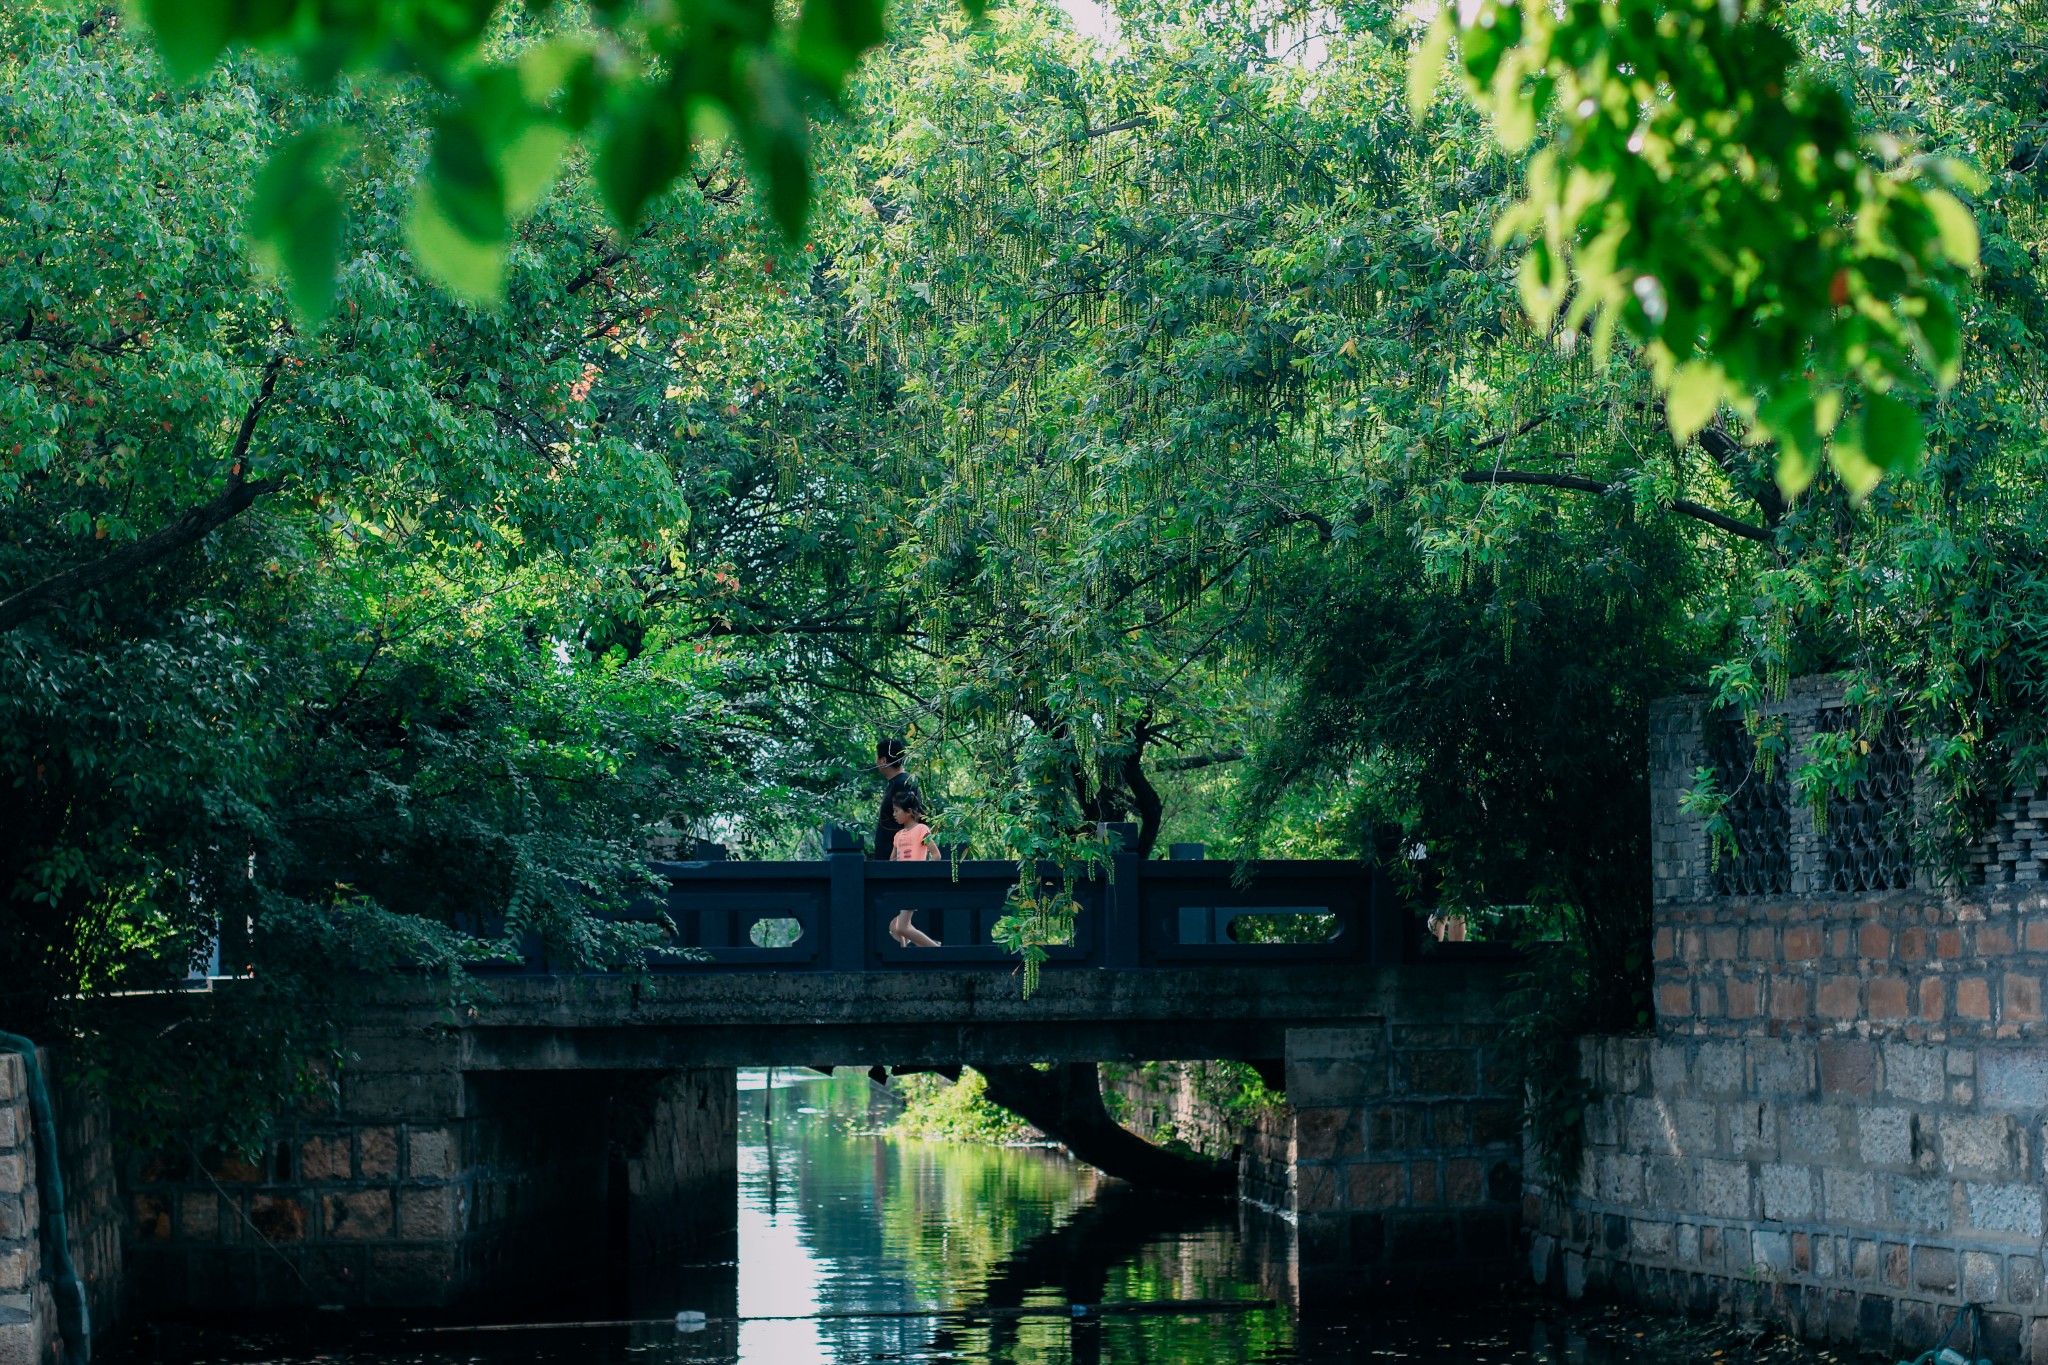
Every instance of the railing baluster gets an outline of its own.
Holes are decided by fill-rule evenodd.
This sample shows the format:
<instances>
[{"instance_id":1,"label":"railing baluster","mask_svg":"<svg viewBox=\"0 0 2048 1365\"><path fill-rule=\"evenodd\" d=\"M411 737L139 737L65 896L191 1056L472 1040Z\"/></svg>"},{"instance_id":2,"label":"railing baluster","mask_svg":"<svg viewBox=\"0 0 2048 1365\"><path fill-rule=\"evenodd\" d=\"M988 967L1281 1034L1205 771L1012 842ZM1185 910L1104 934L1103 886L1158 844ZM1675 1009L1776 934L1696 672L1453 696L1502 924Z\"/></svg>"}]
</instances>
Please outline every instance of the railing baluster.
<instances>
[{"instance_id":1,"label":"railing baluster","mask_svg":"<svg viewBox=\"0 0 2048 1365\"><path fill-rule=\"evenodd\" d=\"M866 859L856 836L841 827L828 826L825 832L825 847L830 870L830 888L827 907L826 958L832 971L865 972L870 957L865 916Z\"/></svg>"}]
</instances>

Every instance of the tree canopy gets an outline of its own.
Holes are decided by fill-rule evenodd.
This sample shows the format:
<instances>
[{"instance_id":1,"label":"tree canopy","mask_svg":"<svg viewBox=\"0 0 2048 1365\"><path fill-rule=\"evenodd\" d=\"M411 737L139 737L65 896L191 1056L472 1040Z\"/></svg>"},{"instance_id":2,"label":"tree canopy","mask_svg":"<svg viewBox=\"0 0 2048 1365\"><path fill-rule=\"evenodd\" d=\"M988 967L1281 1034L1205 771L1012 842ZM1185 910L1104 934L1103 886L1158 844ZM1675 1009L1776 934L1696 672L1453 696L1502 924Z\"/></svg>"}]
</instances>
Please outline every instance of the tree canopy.
<instances>
[{"instance_id":1,"label":"tree canopy","mask_svg":"<svg viewBox=\"0 0 2048 1365\"><path fill-rule=\"evenodd\" d=\"M563 965L628 971L664 928L612 919L660 854L705 837L752 857L801 850L824 818L864 825L871 740L906 733L947 843L1089 871L1122 817L1154 845L1379 857L1441 907L1563 929L1594 950L1611 1023L1630 1023L1648 904L1641 736L1649 697L1704 686L1780 748L1762 705L1797 672L1846 671L1858 729L1788 760L1812 800L1856 780L1862 736L1896 719L1923 745L1939 802L1918 833L1931 859L1956 867L1997 797L2046 763L2043 525L2043 20L2028 6L1462 5L1416 16L1376 6L1138 5L1091 11L910 2L816 58L831 0L730 35L720 72L779 70L839 116L774 124L760 84L719 86L674 45L711 11L616 9L370 6L332 30L268 28L241 7L145 7L154 31L92 4L43 0L0 13L0 739L19 817L0 830L2 1010L33 1027L104 1028L97 998L161 980L216 941L290 1036L195 1002L243 1052L187 1050L182 1095L310 1084L335 1036L337 964L411 964L464 991L462 964L538 933ZM1026 958L1068 930L1072 902L1027 884L1005 929ZM464 286L429 209L492 259L490 288ZM532 74L514 122L478 132L493 89ZM804 148L799 191L749 189ZM657 155L622 129L670 119ZM547 174L508 171L537 136ZM1430 97L1440 65L1467 97ZM164 1126L189 1118L158 1083Z\"/></svg>"}]
</instances>

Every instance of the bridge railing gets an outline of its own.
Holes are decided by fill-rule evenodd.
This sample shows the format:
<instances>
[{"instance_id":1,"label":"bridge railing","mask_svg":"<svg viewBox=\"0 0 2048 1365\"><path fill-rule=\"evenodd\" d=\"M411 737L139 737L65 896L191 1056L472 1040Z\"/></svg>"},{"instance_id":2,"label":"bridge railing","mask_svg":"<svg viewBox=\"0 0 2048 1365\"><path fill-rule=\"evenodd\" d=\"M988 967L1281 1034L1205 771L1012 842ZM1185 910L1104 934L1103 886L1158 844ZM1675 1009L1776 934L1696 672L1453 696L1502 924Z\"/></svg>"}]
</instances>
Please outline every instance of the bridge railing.
<instances>
[{"instance_id":1,"label":"bridge railing","mask_svg":"<svg viewBox=\"0 0 2048 1365\"><path fill-rule=\"evenodd\" d=\"M1009 971L1018 959L995 936L1020 873L1015 862L987 860L914 864L869 861L849 833L828 829L825 858L806 861L699 861L656 864L670 886L665 898L638 907L643 916L665 915L676 927L675 948L653 956L656 971L735 970L870 972L982 966ZM1235 862L1147 860L1121 852L1073 888L1080 907L1070 942L1048 948L1048 969L1151 969L1225 962L1399 962L1409 957L1414 919L1393 895L1384 875L1362 860L1266 861L1251 863L1241 884ZM888 933L888 922L905 908L942 947L900 947ZM1058 870L1047 864L1038 874L1057 885Z\"/></svg>"}]
</instances>

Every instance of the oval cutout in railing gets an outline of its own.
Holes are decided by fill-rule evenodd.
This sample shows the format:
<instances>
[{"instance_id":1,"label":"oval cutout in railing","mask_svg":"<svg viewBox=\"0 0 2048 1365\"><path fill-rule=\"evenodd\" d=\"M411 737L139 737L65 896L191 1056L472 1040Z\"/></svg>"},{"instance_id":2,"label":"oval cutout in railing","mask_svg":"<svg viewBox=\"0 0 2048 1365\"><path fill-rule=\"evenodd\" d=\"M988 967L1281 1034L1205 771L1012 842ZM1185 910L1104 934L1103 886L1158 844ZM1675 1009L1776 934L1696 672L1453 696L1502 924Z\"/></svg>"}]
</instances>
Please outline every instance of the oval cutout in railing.
<instances>
[{"instance_id":1,"label":"oval cutout in railing","mask_svg":"<svg viewBox=\"0 0 2048 1365\"><path fill-rule=\"evenodd\" d=\"M1285 912L1245 913L1233 916L1227 924L1226 933L1230 941L1242 944L1302 945L1328 942L1335 937L1338 929L1337 917L1326 910L1298 910Z\"/></svg>"},{"instance_id":2,"label":"oval cutout in railing","mask_svg":"<svg viewBox=\"0 0 2048 1365\"><path fill-rule=\"evenodd\" d=\"M780 948L794 946L802 938L803 926L799 920L790 917L756 919L748 931L748 937L755 946L765 948Z\"/></svg>"}]
</instances>

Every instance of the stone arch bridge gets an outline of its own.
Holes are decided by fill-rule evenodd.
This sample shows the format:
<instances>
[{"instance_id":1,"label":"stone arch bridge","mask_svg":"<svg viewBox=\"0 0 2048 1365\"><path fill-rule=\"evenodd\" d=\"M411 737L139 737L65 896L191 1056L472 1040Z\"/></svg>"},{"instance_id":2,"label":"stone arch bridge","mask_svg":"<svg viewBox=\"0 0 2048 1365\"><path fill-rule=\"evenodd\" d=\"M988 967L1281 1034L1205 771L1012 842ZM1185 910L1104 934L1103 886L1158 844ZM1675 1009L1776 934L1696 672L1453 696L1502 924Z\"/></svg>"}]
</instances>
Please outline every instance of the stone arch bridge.
<instances>
[{"instance_id":1,"label":"stone arch bridge","mask_svg":"<svg viewBox=\"0 0 2048 1365\"><path fill-rule=\"evenodd\" d=\"M1520 1156L1518 1117L1497 1076L1497 1007L1508 963L1480 945L1427 945L1382 875L1363 862L1144 860L1126 854L1076 891L1082 907L1071 943L1051 948L1036 993L1024 996L1016 959L991 937L1019 870L1012 862L868 863L851 837L828 830L822 860L662 863L667 902L639 907L674 923L677 946L641 977L557 973L539 954L484 981L489 1002L457 1019L399 991L384 995L355 1025L336 1107L293 1117L260 1164L139 1159L126 1175L135 1210L128 1278L146 1308L232 1310L300 1304L433 1307L531 1292L575 1265L611 1290L669 1251L717 1259L736 1212L736 1068L1236 1059L1253 1063L1287 1091L1287 1110L1244 1143L1240 1189L1261 1198L1290 1225L1284 1284L1307 1301L1349 1298L1513 1274ZM944 947L898 948L884 926L907 907Z\"/></svg>"}]
</instances>

